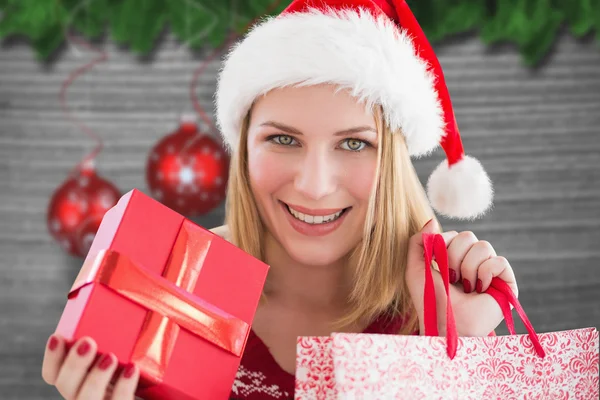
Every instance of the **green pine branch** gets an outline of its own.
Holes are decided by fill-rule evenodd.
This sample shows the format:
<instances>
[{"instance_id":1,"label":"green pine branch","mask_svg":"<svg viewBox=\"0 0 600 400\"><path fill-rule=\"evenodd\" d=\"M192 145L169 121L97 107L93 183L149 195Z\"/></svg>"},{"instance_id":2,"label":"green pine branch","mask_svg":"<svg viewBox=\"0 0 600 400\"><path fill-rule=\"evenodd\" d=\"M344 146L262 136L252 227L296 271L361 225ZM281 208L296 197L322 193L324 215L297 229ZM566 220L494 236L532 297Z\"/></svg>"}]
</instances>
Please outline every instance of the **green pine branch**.
<instances>
[{"instance_id":1,"label":"green pine branch","mask_svg":"<svg viewBox=\"0 0 600 400\"><path fill-rule=\"evenodd\" d=\"M253 20L264 16L269 9L271 15L276 15L286 7L290 0L281 0L276 8L272 9L274 0L0 0L0 40L18 36L27 38L40 60L47 60L65 40L65 32L69 29L90 39L97 38L108 32L110 39L142 56L152 51L160 34L168 29L189 48L196 49L206 46L217 47L223 45L232 33L242 34ZM596 31L596 40L600 43L600 0L407 0L429 39L434 42L465 32L477 32L485 44L507 42L516 44L526 65L535 65L546 55L554 43L562 26L566 26L572 35L580 38Z\"/></svg>"},{"instance_id":2,"label":"green pine branch","mask_svg":"<svg viewBox=\"0 0 600 400\"><path fill-rule=\"evenodd\" d=\"M155 42L159 34L165 29L167 20L167 1L161 0L114 0L110 10L110 29L111 37L116 43L129 46L133 52L140 54L146 54L152 50Z\"/></svg>"}]
</instances>

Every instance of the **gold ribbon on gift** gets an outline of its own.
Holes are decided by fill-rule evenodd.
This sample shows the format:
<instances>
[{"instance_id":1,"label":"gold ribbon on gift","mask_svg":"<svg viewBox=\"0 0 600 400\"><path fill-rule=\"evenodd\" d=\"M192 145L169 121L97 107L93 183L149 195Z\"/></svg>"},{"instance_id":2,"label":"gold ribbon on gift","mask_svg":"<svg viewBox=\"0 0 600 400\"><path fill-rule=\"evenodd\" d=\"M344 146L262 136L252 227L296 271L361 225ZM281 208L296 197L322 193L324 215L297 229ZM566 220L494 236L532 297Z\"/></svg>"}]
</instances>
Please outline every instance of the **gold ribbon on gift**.
<instances>
[{"instance_id":1,"label":"gold ribbon on gift","mask_svg":"<svg viewBox=\"0 0 600 400\"><path fill-rule=\"evenodd\" d=\"M131 361L137 364L145 378L154 384L161 383L181 327L240 358L250 329L249 324L229 314L215 306L190 293L194 289L210 244L210 240L194 240L187 229L185 221L177 238L162 276L150 272L121 253L111 250L102 250L94 257L85 262L71 289L71 293L90 283L102 284L124 297L140 305L149 310L132 354Z\"/></svg>"}]
</instances>

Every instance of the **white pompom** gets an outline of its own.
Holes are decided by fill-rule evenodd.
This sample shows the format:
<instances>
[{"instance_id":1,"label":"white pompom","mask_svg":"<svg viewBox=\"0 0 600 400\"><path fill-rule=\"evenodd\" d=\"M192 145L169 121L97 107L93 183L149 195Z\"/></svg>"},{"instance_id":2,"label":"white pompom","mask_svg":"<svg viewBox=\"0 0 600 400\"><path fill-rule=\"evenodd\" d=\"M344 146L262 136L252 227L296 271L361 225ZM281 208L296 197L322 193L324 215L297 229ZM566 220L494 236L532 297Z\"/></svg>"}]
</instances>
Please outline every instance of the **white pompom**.
<instances>
[{"instance_id":1,"label":"white pompom","mask_svg":"<svg viewBox=\"0 0 600 400\"><path fill-rule=\"evenodd\" d=\"M491 181L478 159L464 155L463 159L449 168L446 159L432 172L427 185L427 193L432 206L438 213L447 217L458 219L475 219L486 213L492 204L493 196L493 186Z\"/></svg>"}]
</instances>

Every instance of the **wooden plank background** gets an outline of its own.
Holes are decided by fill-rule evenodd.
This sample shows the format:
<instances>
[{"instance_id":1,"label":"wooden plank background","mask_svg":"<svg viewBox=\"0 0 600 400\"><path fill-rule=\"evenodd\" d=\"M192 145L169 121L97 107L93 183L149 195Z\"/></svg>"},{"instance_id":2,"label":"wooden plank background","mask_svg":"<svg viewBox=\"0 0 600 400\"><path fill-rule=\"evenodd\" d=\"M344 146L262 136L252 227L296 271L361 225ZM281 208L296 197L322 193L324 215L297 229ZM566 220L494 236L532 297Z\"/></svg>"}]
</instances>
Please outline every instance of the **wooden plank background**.
<instances>
[{"instance_id":1,"label":"wooden plank background","mask_svg":"<svg viewBox=\"0 0 600 400\"><path fill-rule=\"evenodd\" d=\"M497 193L494 211L481 220L470 224L445 221L445 229L473 230L480 238L488 240L513 263L520 285L522 302L538 332L600 325L600 136L600 51L594 42L577 42L565 34L543 67L535 70L525 68L513 47L486 49L477 38L467 38L437 47L453 98L466 149L484 163L494 181ZM0 50L0 274L0 327L0 392L3 399L41 399L58 398L53 388L46 387L41 379L40 369L45 341L54 328L64 306L66 294L82 261L68 256L50 239L45 226L46 209L49 197L92 143L61 114L58 96L60 85L72 70L90 60L93 55L66 49L52 66L42 67L25 44L11 43ZM104 45L110 59L76 81L69 91L69 102L80 118L103 137L106 147L99 160L99 172L125 192L135 187L147 192L144 176L146 157L151 146L174 127L180 113L191 109L188 97L188 84L201 56L195 58L167 36L151 59L141 60L109 44ZM198 94L203 105L211 112L218 62L213 62L199 81ZM444 155L440 151L435 156L415 162L423 182ZM223 209L196 220L208 228L222 223Z\"/></svg>"}]
</instances>

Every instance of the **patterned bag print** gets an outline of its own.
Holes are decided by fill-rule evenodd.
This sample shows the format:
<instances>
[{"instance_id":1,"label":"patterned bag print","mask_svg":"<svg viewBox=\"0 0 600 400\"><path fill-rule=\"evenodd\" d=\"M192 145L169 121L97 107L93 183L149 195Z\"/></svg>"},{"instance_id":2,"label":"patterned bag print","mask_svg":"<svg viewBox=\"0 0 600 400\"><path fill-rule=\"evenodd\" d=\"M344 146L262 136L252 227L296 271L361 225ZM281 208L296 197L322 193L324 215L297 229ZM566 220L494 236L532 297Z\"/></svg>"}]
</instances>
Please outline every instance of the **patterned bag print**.
<instances>
[{"instance_id":1,"label":"patterned bag print","mask_svg":"<svg viewBox=\"0 0 600 400\"><path fill-rule=\"evenodd\" d=\"M302 337L298 339L295 398L299 400L358 399L370 400L385 399L437 399L476 400L487 399L552 400L573 399L590 400L599 398L599 335L597 329L592 328L537 334L508 285L499 279L494 279L488 293L494 297L502 309L510 336L457 337L450 301L447 310L447 337L437 337L434 288L431 269L426 268L425 301L425 336L413 336L335 333L328 337ZM441 235L424 234L425 262L430 265L434 254L448 293L448 271L446 247ZM528 331L528 335L516 335L510 305L514 306Z\"/></svg>"}]
</instances>

